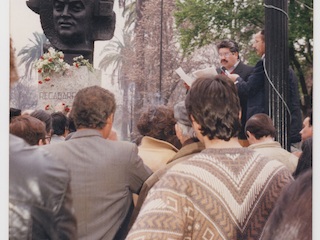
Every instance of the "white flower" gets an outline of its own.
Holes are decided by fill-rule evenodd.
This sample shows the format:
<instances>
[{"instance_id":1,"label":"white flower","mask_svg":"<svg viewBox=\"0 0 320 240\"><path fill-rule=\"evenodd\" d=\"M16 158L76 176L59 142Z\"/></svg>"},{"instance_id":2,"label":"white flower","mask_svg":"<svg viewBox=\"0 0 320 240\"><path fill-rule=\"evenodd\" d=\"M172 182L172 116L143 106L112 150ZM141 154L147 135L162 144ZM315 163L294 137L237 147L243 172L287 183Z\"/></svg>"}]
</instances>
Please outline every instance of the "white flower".
<instances>
[{"instance_id":1,"label":"white flower","mask_svg":"<svg viewBox=\"0 0 320 240\"><path fill-rule=\"evenodd\" d=\"M48 51L51 55L55 53L55 51L51 46L48 50Z\"/></svg>"}]
</instances>

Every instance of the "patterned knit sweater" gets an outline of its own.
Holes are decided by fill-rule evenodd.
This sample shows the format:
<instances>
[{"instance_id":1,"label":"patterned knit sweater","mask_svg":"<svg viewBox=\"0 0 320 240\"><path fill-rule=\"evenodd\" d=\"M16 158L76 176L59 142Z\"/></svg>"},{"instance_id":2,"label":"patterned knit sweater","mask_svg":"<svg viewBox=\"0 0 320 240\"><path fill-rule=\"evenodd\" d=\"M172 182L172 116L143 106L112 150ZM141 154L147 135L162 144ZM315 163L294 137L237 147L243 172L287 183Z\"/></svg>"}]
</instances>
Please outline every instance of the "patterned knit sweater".
<instances>
[{"instance_id":1,"label":"patterned knit sweater","mask_svg":"<svg viewBox=\"0 0 320 240\"><path fill-rule=\"evenodd\" d=\"M173 166L154 186L149 192L138 217L127 237L131 240L152 239L182 239L186 240L195 239L259 239L267 219L283 187L293 180L289 171L283 164L275 160L269 160L247 148L236 148L232 149L206 149L187 160Z\"/></svg>"}]
</instances>

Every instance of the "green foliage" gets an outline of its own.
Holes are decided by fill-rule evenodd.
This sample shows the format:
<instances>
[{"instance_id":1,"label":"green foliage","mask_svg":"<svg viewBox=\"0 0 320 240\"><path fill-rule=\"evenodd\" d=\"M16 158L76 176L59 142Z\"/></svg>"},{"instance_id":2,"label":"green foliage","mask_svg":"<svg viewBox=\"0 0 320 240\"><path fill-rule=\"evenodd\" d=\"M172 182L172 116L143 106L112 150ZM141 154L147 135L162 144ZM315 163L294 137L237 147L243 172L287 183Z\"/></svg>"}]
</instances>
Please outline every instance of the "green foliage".
<instances>
[{"instance_id":1,"label":"green foliage","mask_svg":"<svg viewBox=\"0 0 320 240\"><path fill-rule=\"evenodd\" d=\"M176 0L176 5L175 20L178 31L180 44L183 50L184 54L191 54L195 49L211 43L215 43L225 38L233 39L240 45L240 55L252 65L257 61L257 57L254 52L250 49L250 42L252 35L264 27L264 0ZM290 64L294 69L300 81L300 85L303 95L307 95L312 81L313 51L313 0L288 0L289 29L288 33L289 58Z\"/></svg>"},{"instance_id":2,"label":"green foliage","mask_svg":"<svg viewBox=\"0 0 320 240\"><path fill-rule=\"evenodd\" d=\"M302 67L308 67L312 66L313 60L313 0L308 0L294 1L290 0L288 5L289 11L289 19L290 17L289 26L289 43L290 47L294 47L296 56L301 63Z\"/></svg>"},{"instance_id":3,"label":"green foliage","mask_svg":"<svg viewBox=\"0 0 320 240\"><path fill-rule=\"evenodd\" d=\"M176 0L177 9L175 15L176 24L179 32L179 38L181 46L184 52L188 54L194 51L195 48L200 47L225 38L231 38L238 42L240 46L243 45L247 45L253 33L263 26L264 22L262 17L264 12L262 5L264 1L246 0Z\"/></svg>"},{"instance_id":4,"label":"green foliage","mask_svg":"<svg viewBox=\"0 0 320 240\"><path fill-rule=\"evenodd\" d=\"M226 38L230 38L238 42L241 49L248 49L250 39L252 35L260 29L264 27L264 1L260 0L176 0L177 9L175 13L175 19L179 34L179 40L182 48L185 53L189 54L196 48ZM312 49L313 29L313 4L312 0L290 0L288 4L289 14L289 46L295 46L295 53L299 55L300 60L302 56L306 61L312 62L312 55L310 49ZM249 62L253 62L253 57L249 55L245 57ZM243 51L247 53L250 51Z\"/></svg>"}]
</instances>

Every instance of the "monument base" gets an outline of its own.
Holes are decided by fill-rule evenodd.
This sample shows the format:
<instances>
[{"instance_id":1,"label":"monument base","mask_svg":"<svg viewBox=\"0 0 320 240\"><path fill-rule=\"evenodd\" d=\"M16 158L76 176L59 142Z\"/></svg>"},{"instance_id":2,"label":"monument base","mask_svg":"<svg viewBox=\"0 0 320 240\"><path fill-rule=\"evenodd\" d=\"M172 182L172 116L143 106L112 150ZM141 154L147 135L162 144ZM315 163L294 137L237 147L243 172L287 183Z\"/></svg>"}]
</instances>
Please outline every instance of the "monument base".
<instances>
[{"instance_id":1,"label":"monument base","mask_svg":"<svg viewBox=\"0 0 320 240\"><path fill-rule=\"evenodd\" d=\"M66 110L71 109L74 98L77 92L81 89L87 87L96 85L101 87L101 70L96 70L92 72L85 66L77 67L71 66L63 75L59 74L54 74L51 76L49 81L42 80L41 74L38 79L41 79L41 84L39 80L38 91L38 109L50 110L54 111L56 106L65 106Z\"/></svg>"}]
</instances>

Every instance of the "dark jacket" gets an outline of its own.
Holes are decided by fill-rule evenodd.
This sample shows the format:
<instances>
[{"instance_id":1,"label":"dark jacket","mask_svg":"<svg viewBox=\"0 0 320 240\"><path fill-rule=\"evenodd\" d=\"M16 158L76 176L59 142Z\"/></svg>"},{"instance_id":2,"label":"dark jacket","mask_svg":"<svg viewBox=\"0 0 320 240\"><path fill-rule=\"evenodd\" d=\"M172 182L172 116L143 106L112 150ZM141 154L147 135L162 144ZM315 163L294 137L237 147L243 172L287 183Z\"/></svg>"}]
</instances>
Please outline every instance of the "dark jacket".
<instances>
[{"instance_id":1,"label":"dark jacket","mask_svg":"<svg viewBox=\"0 0 320 240\"><path fill-rule=\"evenodd\" d=\"M246 139L246 134L245 136L244 128L246 123L247 105L247 94L243 94L240 92L238 92L239 100L240 100L241 112L242 116L241 117L241 129L238 136L239 139ZM240 61L236 68L230 73L234 74L238 74L246 83L248 79L253 70L253 67L245 64L241 61ZM222 73L222 72L220 68L216 70L219 74Z\"/></svg>"},{"instance_id":2,"label":"dark jacket","mask_svg":"<svg viewBox=\"0 0 320 240\"><path fill-rule=\"evenodd\" d=\"M260 113L264 113L268 114L268 109L266 104L268 103L268 98L266 101L265 86L265 76L263 64L263 60L259 60L256 65L251 75L249 76L247 81L243 80L241 77L237 78L238 83L236 85L238 89L238 94L245 95L247 96L247 108L246 121L255 114ZM291 143L295 143L301 141L301 137L299 133L302 127L302 118L300 106L300 99L298 89L298 82L293 70L289 67L289 92L288 99L289 99L287 104L289 108L291 117L290 133Z\"/></svg>"},{"instance_id":3,"label":"dark jacket","mask_svg":"<svg viewBox=\"0 0 320 240\"><path fill-rule=\"evenodd\" d=\"M263 63L261 59L256 65L253 70L252 74L248 77L247 81L246 81L240 76L237 80L236 86L237 86L239 95L248 97L247 98L247 104L246 121L252 116L257 113L266 113L265 110L265 99L264 76Z\"/></svg>"},{"instance_id":4,"label":"dark jacket","mask_svg":"<svg viewBox=\"0 0 320 240\"><path fill-rule=\"evenodd\" d=\"M302 117L300 101L300 97L298 87L298 80L292 68L289 68L289 97L288 106L290 110L291 116L290 135L291 139L291 143L301 142L301 137L300 132L302 128Z\"/></svg>"},{"instance_id":5,"label":"dark jacket","mask_svg":"<svg viewBox=\"0 0 320 240\"><path fill-rule=\"evenodd\" d=\"M26 239L77 239L76 219L73 214L70 187L70 174L64 165L40 147L36 146L31 147L23 140L10 134L9 153L9 239L25 240Z\"/></svg>"}]
</instances>

